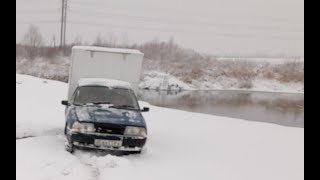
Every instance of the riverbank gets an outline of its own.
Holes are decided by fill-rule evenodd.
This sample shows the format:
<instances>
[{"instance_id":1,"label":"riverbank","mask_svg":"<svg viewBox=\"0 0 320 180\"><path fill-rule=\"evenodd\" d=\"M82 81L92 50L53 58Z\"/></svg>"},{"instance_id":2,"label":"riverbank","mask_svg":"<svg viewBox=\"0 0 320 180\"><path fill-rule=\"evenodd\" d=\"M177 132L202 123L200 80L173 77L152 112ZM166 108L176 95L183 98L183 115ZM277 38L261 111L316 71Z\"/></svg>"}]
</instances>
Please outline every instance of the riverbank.
<instances>
[{"instance_id":1,"label":"riverbank","mask_svg":"<svg viewBox=\"0 0 320 180\"><path fill-rule=\"evenodd\" d=\"M156 72L155 70L150 72L146 72L144 73L139 87L142 89L163 90L223 90L242 91L265 92L293 93L304 94L304 82L290 82L286 83L275 80L272 80L260 78L255 79L251 81L252 84L250 88L238 88L241 87L241 82L234 78L221 77L211 81L205 81L195 80L190 83L186 83L176 77L166 73Z\"/></svg>"}]
</instances>

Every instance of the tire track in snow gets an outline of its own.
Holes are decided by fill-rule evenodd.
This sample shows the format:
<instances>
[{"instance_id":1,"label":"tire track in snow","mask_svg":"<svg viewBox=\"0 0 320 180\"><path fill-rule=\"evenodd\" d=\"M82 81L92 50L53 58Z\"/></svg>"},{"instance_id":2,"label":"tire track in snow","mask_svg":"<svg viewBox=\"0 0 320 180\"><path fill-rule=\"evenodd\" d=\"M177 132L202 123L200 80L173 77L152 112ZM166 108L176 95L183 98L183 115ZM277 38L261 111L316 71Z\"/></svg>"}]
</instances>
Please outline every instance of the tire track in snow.
<instances>
[{"instance_id":1,"label":"tire track in snow","mask_svg":"<svg viewBox=\"0 0 320 180\"><path fill-rule=\"evenodd\" d=\"M130 166L130 162L127 158L123 157L120 157L108 154L107 152L103 153L91 152L86 152L79 150L74 151L74 155L78 158L80 162L86 166L91 169L92 177L96 179L97 180L104 179L101 177L107 177L110 172L111 169L116 168L126 167Z\"/></svg>"},{"instance_id":2,"label":"tire track in snow","mask_svg":"<svg viewBox=\"0 0 320 180\"><path fill-rule=\"evenodd\" d=\"M90 169L92 176L94 179L99 180L100 172L99 168L93 163L88 154L84 154L84 152L80 152L77 150L75 150L74 155L78 158L81 163Z\"/></svg>"},{"instance_id":3,"label":"tire track in snow","mask_svg":"<svg viewBox=\"0 0 320 180\"><path fill-rule=\"evenodd\" d=\"M16 137L16 140L20 140L34 137L38 137L36 136L23 136L21 137Z\"/></svg>"}]
</instances>

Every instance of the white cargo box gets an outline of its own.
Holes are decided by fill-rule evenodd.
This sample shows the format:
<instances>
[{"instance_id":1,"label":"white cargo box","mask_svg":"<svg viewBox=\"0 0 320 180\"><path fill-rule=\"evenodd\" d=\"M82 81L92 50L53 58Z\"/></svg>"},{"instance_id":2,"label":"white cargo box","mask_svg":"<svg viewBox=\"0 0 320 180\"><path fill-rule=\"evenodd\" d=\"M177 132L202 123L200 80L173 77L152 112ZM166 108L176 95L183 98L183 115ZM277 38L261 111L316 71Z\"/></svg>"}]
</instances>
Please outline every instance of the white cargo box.
<instances>
[{"instance_id":1,"label":"white cargo box","mask_svg":"<svg viewBox=\"0 0 320 180\"><path fill-rule=\"evenodd\" d=\"M72 49L72 53L71 60L68 84L69 82L68 99L69 101L73 93L77 86L78 81L82 78L99 78L112 79L124 81L129 82L133 88L136 94L137 93L140 80L142 66L143 56L144 54L139 51L140 50L126 49L108 48L89 46L74 46Z\"/></svg>"}]
</instances>

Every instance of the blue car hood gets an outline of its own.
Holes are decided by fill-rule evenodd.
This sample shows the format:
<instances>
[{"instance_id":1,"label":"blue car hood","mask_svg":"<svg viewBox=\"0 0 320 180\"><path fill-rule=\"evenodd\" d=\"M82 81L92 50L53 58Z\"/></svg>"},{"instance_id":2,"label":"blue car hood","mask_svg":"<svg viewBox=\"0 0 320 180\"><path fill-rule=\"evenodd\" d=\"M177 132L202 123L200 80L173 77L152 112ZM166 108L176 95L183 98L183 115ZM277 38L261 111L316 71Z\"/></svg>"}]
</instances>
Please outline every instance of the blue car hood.
<instances>
[{"instance_id":1,"label":"blue car hood","mask_svg":"<svg viewBox=\"0 0 320 180\"><path fill-rule=\"evenodd\" d=\"M74 111L78 121L97 123L108 123L126 125L140 126L145 127L146 125L143 116L142 116L140 111L129 110L125 109L121 109L111 108L107 106L102 106L99 105L95 106L76 106L74 107Z\"/></svg>"}]
</instances>

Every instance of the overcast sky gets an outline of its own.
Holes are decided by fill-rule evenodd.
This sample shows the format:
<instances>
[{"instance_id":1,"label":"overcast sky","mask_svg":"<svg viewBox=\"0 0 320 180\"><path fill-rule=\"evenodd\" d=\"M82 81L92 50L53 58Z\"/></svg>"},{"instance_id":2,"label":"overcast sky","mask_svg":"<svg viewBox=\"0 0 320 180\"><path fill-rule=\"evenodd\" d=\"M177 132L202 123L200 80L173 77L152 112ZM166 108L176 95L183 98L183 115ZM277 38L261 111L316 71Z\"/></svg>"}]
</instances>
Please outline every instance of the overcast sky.
<instances>
[{"instance_id":1,"label":"overcast sky","mask_svg":"<svg viewBox=\"0 0 320 180\"><path fill-rule=\"evenodd\" d=\"M177 43L187 48L192 48L199 51L214 54L269 54L284 53L290 55L304 55L304 0L298 0L68 0L69 5L67 31L67 41L72 42L77 37L82 37L83 41L91 42L99 33L107 37L114 35L119 43L140 43L157 38L162 41L173 37ZM17 26L16 33L17 43L21 40L22 35L26 32L29 24L38 25L48 44L55 35L58 45L60 33L60 21L61 0L16 0L16 20Z\"/></svg>"}]
</instances>

